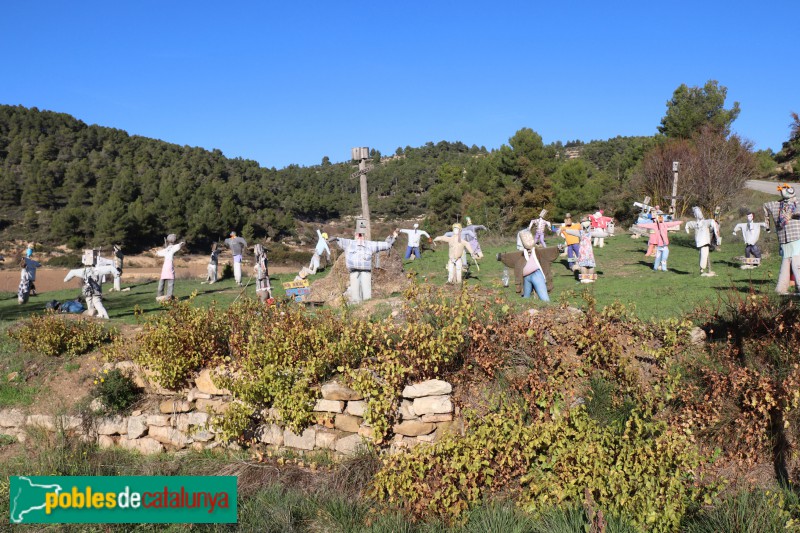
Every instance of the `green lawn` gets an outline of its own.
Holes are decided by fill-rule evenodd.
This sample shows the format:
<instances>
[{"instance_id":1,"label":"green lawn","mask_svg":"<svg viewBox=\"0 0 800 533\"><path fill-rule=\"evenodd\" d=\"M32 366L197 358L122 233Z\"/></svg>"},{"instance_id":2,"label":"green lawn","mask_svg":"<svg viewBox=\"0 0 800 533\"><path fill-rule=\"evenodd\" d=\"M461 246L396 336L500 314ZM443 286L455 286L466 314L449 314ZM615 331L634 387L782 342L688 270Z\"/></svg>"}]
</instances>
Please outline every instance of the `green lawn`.
<instances>
[{"instance_id":1,"label":"green lawn","mask_svg":"<svg viewBox=\"0 0 800 533\"><path fill-rule=\"evenodd\" d=\"M693 238L682 231L672 234L667 272L653 272L651 258L644 258L647 239L632 239L627 235L606 239L606 247L595 250L598 278L595 284L581 285L567 268L566 257L553 264L554 284L551 300L556 302L563 298L578 305L584 289L590 291L601 307L616 301L635 304L642 318L661 318L681 315L701 305L712 306L730 289L741 291L773 291L779 265L775 236L762 235L761 246L769 255L758 269L741 271L733 258L743 255L743 243L731 235L732 224L723 224L723 247L710 255L717 277L699 277L698 255ZM508 298L511 305L517 308L541 305L536 299L524 300L514 293L512 279L508 288L503 287L501 281L503 265L495 259L496 253L515 250L515 243L511 238L506 245L493 243L488 238L479 272L473 264L467 283L471 290L494 290ZM131 292L105 293L105 305L113 322L135 323L135 309L147 314L160 311L161 307L155 300L157 281L131 285ZM255 297L254 282L243 290L230 279L210 286L201 284L198 280L176 280L175 295L185 299L195 292L199 306L214 302L225 307L241 296ZM11 322L42 310L45 303L53 298L60 301L77 297L78 290L72 289L45 293L33 298L25 305L17 305L15 294L5 293L0 296L0 322ZM448 277L445 271L446 247L439 246L435 251L425 252L420 260L405 262L407 270L418 273L419 282L443 285ZM292 280L292 274L271 277L274 294L279 298L283 296L282 282ZM547 238L548 246L556 246L559 238ZM327 274L323 272L311 277L312 281ZM397 250L402 253L403 249L398 243Z\"/></svg>"},{"instance_id":2,"label":"green lawn","mask_svg":"<svg viewBox=\"0 0 800 533\"><path fill-rule=\"evenodd\" d=\"M161 304L155 301L157 281L139 283L132 285L126 284L123 276L123 288L130 287L130 292L108 292L109 285L104 286L104 303L112 322L136 323L136 310L148 315L162 310ZM186 299L196 292L196 302L200 305L208 305L214 302L225 307L240 297L255 297L255 282L251 279L245 288L237 287L233 279L227 279L211 285L201 284L200 280L178 279L175 283L174 293L177 298ZM63 301L76 298L80 291L74 288L57 291L47 292L31 298L27 304L21 305L17 303L16 294L8 293L0 293L0 324L14 321L42 311L46 302L53 300ZM294 278L293 273L271 276L274 296L282 298L285 294L281 284ZM243 277L243 283L247 282L249 278Z\"/></svg>"},{"instance_id":3,"label":"green lawn","mask_svg":"<svg viewBox=\"0 0 800 533\"><path fill-rule=\"evenodd\" d=\"M632 239L626 234L607 239L605 248L595 250L598 278L595 284L581 285L567 268L566 258L561 258L553 265L554 289L550 297L553 302L565 300L576 305L581 305L584 290L589 291L601 307L617 301L635 305L639 316L645 319L680 316L700 306L717 306L731 290L743 292L750 291L772 293L779 268L778 245L774 235L763 233L759 243L765 255L759 268L752 270L741 270L734 258L743 255L744 247L741 236L733 237L732 230L735 224L744 221L747 207L757 212L763 202L776 196L752 191L742 191L732 204L740 206L734 213L723 217L722 228L723 247L710 255L716 277L699 277L699 255L694 246L694 236L686 234L684 230L672 234L667 272L653 272L652 267L653 259L643 257L647 246L647 238ZM501 285L503 265L495 259L497 252L515 251L515 239L481 234L484 256L479 270L472 264L470 277L465 281L470 291L494 291L508 299L509 304L516 309L542 305L537 299L525 300L515 294L512 274L509 288ZM113 322L136 323L136 309L147 315L161 311L161 306L155 300L157 281L132 285L130 292L104 294L105 305ZM197 305L208 305L213 302L225 307L239 297L256 297L254 280L243 290L229 279L210 286L201 284L199 280L178 279L175 285L175 296L185 299L195 292ZM52 299L63 300L75 298L79 291L72 289L47 293L32 298L27 305L18 306L15 293L0 293L0 326L42 310L46 302ZM408 271L417 273L419 282L443 286L448 278L445 269L448 249L441 245L433 250L424 252L420 260L404 262ZM274 295L278 298L284 297L282 282L293 280L294 274L271 276ZM397 253L404 253L406 241L401 237L395 246ZM554 246L561 240L556 237L547 237L548 246ZM313 281L327 275L327 270L309 278Z\"/></svg>"},{"instance_id":4,"label":"green lawn","mask_svg":"<svg viewBox=\"0 0 800 533\"><path fill-rule=\"evenodd\" d=\"M598 279L596 283L584 285L576 282L574 275L568 270L566 258L561 258L553 264L554 289L550 297L554 303L564 298L573 303L580 304L584 290L590 291L601 307L617 301L635 305L642 318L662 318L681 315L699 306L714 306L728 290L745 291L751 290L773 292L779 266L775 237L762 234L761 244L764 251L770 253L770 257L763 259L761 266L753 270L741 270L733 258L743 255L744 247L740 236L734 239L731 234L733 225L723 223L723 247L710 255L716 277L700 277L699 272L699 254L694 245L694 237L683 232L672 233L667 273L652 271L653 258L643 257L647 247L647 238L632 239L628 234L606 239L606 246L601 249L595 248ZM497 252L515 251L515 242L509 238L508 244L483 246L484 258L480 263L480 272L472 271L475 275L467 280L467 284L477 290L492 288L500 291L516 307L542 305L538 300L525 300L514 293L513 274L508 288L502 287L501 281L504 265L495 259ZM420 279L427 278L431 283L442 284L447 280L444 269L446 249L440 247L437 251L424 254L421 260L407 263L407 269L418 272ZM555 246L560 240L554 237L547 239L548 246Z\"/></svg>"}]
</instances>

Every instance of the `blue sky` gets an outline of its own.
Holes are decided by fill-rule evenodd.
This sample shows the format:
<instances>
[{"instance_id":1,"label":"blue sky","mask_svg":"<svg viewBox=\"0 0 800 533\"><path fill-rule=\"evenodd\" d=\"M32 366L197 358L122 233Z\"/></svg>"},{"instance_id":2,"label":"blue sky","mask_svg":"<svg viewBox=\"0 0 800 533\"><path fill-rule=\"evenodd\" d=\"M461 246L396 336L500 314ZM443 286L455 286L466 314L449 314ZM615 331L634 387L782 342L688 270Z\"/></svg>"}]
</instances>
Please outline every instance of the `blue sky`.
<instances>
[{"instance_id":1,"label":"blue sky","mask_svg":"<svg viewBox=\"0 0 800 533\"><path fill-rule=\"evenodd\" d=\"M0 103L65 112L86 122L183 145L222 150L228 156L255 160L266 167L318 164L325 155L333 162L347 161L352 146L368 146L390 155L396 148L446 140L498 149L521 127L531 127L546 142L654 134L674 90L682 83L699 87L712 78L728 88L727 108L739 100L742 111L732 130L762 149L778 150L789 135L790 112L800 112L800 72L796 60L799 1L553 2L406 1L402 2L154 2L45 1L4 3L0 26L3 77L0 81Z\"/></svg>"}]
</instances>

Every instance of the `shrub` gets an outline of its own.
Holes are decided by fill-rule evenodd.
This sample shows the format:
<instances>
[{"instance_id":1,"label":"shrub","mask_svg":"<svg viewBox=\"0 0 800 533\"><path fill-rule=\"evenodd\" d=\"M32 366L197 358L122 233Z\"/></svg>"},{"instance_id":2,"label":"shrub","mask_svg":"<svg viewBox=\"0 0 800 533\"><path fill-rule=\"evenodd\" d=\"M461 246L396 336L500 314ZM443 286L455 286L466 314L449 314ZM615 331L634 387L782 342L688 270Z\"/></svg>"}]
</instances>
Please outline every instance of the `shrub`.
<instances>
[{"instance_id":1,"label":"shrub","mask_svg":"<svg viewBox=\"0 0 800 533\"><path fill-rule=\"evenodd\" d=\"M76 254L68 254L66 255L54 256L47 260L46 265L50 267L77 268L82 264L82 257Z\"/></svg>"},{"instance_id":2,"label":"shrub","mask_svg":"<svg viewBox=\"0 0 800 533\"><path fill-rule=\"evenodd\" d=\"M120 413L125 411L137 401L142 391L134 382L130 376L117 369L103 371L94 381L94 388L91 396L100 399L107 410L112 413Z\"/></svg>"},{"instance_id":3,"label":"shrub","mask_svg":"<svg viewBox=\"0 0 800 533\"><path fill-rule=\"evenodd\" d=\"M709 501L717 487L703 485L695 474L700 464L700 455L683 436L670 432L664 423L652 420L642 412L633 411L623 428L603 427L590 419L581 406L548 422L530 425L525 421L524 408L503 407L500 411L469 421L466 435L446 438L430 447L420 446L409 452L390 457L375 478L374 495L419 517L436 514L452 522L483 499L499 493L515 495L524 509L536 513L555 505L580 504L587 490L604 514L620 517L639 527L655 531L674 531L690 505Z\"/></svg>"},{"instance_id":4,"label":"shrub","mask_svg":"<svg viewBox=\"0 0 800 533\"><path fill-rule=\"evenodd\" d=\"M173 301L168 304L167 312L147 321L134 343L132 355L133 359L154 373L154 380L163 387L174 390L186 383L191 374L210 364L221 362L228 354L227 340L229 329L224 317L213 305L208 308L195 308L190 305L191 301Z\"/></svg>"},{"instance_id":5,"label":"shrub","mask_svg":"<svg viewBox=\"0 0 800 533\"><path fill-rule=\"evenodd\" d=\"M102 325L83 319L74 320L49 312L39 316L33 316L26 320L18 327L8 331L9 336L19 341L24 349L40 353L49 356L58 356L64 354L72 356L79 355L90 351L100 345L113 340L118 336L115 329L107 329Z\"/></svg>"}]
</instances>

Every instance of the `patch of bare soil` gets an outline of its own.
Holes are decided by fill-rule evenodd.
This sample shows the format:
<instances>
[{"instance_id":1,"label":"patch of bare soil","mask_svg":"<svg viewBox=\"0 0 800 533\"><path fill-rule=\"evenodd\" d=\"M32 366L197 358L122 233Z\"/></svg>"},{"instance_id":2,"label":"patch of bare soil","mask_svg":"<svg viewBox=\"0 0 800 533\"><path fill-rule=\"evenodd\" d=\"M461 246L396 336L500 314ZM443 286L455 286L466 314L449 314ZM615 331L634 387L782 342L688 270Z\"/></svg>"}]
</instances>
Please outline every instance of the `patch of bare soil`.
<instances>
[{"instance_id":1,"label":"patch of bare soil","mask_svg":"<svg viewBox=\"0 0 800 533\"><path fill-rule=\"evenodd\" d=\"M25 381L31 384L37 383L41 385L41 391L30 406L25 406L24 410L32 414L56 414L74 412L76 407L89 397L93 384L94 379L99 375L103 362L101 354L101 348L92 352L71 358L62 356L31 362L24 370ZM130 339L141 327L123 324L114 325L122 337ZM95 318L87 317L81 317L90 320L101 320Z\"/></svg>"},{"instance_id":2,"label":"patch of bare soil","mask_svg":"<svg viewBox=\"0 0 800 533\"><path fill-rule=\"evenodd\" d=\"M122 287L138 282L159 280L161 271L161 258L140 255L125 257L125 266L122 277ZM38 293L53 291L58 291L71 288L80 289L82 280L76 278L67 283L63 281L70 268L51 268L45 266L37 270L35 283ZM194 279L201 280L205 278L207 273L208 258L204 256L176 256L175 261L176 279ZM7 292L16 293L20 279L19 268L13 267L7 259L0 272L0 292ZM280 274L297 272L300 267L281 265L269 265L270 274ZM246 260L243 272L252 271L252 262L248 265ZM223 258L220 262L219 267L220 275L227 261ZM108 279L108 286L111 286L112 279ZM72 268L80 268L79 264Z\"/></svg>"},{"instance_id":3,"label":"patch of bare soil","mask_svg":"<svg viewBox=\"0 0 800 533\"><path fill-rule=\"evenodd\" d=\"M372 276L372 299L384 299L395 293L401 292L409 287L410 281L403 267L402 258L393 248L388 251L377 254L378 258L373 267ZM317 280L310 285L309 301L322 302L335 307L339 306L346 301L346 292L349 285L349 274L346 267L344 254L340 254L326 277Z\"/></svg>"}]
</instances>

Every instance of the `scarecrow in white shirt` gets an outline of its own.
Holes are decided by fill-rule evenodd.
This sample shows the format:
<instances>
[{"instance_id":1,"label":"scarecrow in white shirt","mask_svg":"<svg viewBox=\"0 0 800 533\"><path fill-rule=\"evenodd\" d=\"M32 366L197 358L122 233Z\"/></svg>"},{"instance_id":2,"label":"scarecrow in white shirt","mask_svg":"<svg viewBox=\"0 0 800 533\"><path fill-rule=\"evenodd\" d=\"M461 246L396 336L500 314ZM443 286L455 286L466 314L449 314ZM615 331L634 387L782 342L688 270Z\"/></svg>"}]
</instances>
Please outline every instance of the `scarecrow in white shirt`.
<instances>
[{"instance_id":1,"label":"scarecrow in white shirt","mask_svg":"<svg viewBox=\"0 0 800 533\"><path fill-rule=\"evenodd\" d=\"M745 261L741 268L744 269L754 269L760 262L762 253L760 248L757 243L760 237L760 232L762 227L766 229L769 227L765 222L754 223L754 214L750 211L747 215L747 222L736 225L733 231L734 237L741 229L743 238L745 245L745 259L750 261Z\"/></svg>"}]
</instances>

